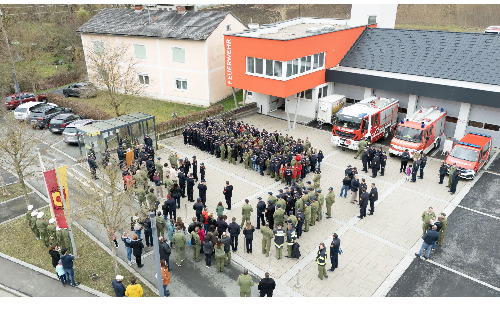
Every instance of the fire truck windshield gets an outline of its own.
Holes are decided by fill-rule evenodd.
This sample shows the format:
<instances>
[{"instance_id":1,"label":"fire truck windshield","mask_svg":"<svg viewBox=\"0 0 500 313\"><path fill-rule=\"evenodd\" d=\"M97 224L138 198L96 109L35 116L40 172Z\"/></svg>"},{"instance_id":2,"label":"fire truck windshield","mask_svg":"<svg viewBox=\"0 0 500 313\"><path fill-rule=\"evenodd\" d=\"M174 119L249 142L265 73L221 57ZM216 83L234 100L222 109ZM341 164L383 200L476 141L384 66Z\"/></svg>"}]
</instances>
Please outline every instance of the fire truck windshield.
<instances>
[{"instance_id":1,"label":"fire truck windshield","mask_svg":"<svg viewBox=\"0 0 500 313\"><path fill-rule=\"evenodd\" d=\"M454 148L450 154L452 157L471 162L476 162L478 158L478 155L479 151L465 148L457 145Z\"/></svg>"},{"instance_id":2,"label":"fire truck windshield","mask_svg":"<svg viewBox=\"0 0 500 313\"><path fill-rule=\"evenodd\" d=\"M395 137L402 140L411 142L415 142L417 143L422 141L422 137L423 131L418 129L410 128L399 125L397 128L396 132Z\"/></svg>"},{"instance_id":3,"label":"fire truck windshield","mask_svg":"<svg viewBox=\"0 0 500 313\"><path fill-rule=\"evenodd\" d=\"M336 116L335 121L335 125L341 127L347 128L355 130L359 130L361 127L362 118L361 118L357 116L351 116L340 114L337 113Z\"/></svg>"}]
</instances>

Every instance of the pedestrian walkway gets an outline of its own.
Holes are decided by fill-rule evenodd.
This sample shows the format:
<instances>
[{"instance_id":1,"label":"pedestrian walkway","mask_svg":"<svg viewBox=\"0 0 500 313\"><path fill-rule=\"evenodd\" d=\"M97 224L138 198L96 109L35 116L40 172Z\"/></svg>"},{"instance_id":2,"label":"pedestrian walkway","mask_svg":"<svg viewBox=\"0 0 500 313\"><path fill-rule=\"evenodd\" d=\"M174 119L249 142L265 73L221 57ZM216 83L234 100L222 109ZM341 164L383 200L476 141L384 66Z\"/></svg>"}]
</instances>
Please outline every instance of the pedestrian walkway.
<instances>
[{"instance_id":1,"label":"pedestrian walkway","mask_svg":"<svg viewBox=\"0 0 500 313\"><path fill-rule=\"evenodd\" d=\"M63 287L59 281L44 274L16 263L0 256L0 284L20 293L32 297L93 297L95 295L81 289L69 286Z\"/></svg>"}]
</instances>

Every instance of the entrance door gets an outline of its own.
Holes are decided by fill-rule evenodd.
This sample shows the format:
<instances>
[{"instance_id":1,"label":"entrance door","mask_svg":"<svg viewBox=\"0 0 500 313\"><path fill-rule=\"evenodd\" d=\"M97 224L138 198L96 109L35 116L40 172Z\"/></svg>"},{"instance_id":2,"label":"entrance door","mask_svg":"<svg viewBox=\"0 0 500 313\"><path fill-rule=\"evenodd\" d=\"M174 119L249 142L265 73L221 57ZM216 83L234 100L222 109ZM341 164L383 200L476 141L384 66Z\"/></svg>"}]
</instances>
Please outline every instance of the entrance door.
<instances>
[{"instance_id":1,"label":"entrance door","mask_svg":"<svg viewBox=\"0 0 500 313\"><path fill-rule=\"evenodd\" d=\"M283 98L270 95L269 98L269 112L272 112L278 110L276 109L280 109L284 110L284 107L285 99Z\"/></svg>"}]
</instances>

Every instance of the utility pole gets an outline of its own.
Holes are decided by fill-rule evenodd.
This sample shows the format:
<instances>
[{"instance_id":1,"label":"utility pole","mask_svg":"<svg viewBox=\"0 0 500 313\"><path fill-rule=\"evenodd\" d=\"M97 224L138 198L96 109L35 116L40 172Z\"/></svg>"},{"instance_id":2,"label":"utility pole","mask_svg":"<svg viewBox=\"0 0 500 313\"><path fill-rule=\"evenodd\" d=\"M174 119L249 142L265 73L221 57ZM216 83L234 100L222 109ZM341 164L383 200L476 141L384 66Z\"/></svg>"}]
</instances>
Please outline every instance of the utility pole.
<instances>
[{"instance_id":1,"label":"utility pole","mask_svg":"<svg viewBox=\"0 0 500 313\"><path fill-rule=\"evenodd\" d=\"M150 215L151 224L153 239L153 245L155 265L156 275L157 281L157 285L160 297L164 297L164 294L163 283L161 265L160 261L159 246L157 229L155 216L156 218L156 213L151 211L149 217Z\"/></svg>"},{"instance_id":2,"label":"utility pole","mask_svg":"<svg viewBox=\"0 0 500 313\"><path fill-rule=\"evenodd\" d=\"M14 81L15 85L15 90L19 98L20 104L22 104L22 102L21 95L16 73L14 60L12 54L6 30L5 30L3 22L3 13L1 7L0 9L0 22L3 34L4 34L6 44L9 54L11 62L11 67Z\"/></svg>"}]
</instances>

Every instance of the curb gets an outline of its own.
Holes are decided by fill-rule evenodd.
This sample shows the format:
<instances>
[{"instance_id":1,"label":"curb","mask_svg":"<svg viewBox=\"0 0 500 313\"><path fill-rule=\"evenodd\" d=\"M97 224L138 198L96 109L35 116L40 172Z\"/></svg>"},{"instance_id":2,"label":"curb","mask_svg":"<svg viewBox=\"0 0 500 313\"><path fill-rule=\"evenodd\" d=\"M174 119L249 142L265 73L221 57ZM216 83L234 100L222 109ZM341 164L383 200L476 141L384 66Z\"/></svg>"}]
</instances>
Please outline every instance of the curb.
<instances>
[{"instance_id":1,"label":"curb","mask_svg":"<svg viewBox=\"0 0 500 313\"><path fill-rule=\"evenodd\" d=\"M12 294L17 297L29 297L29 296L14 289L8 287L4 285L0 284L0 289Z\"/></svg>"},{"instance_id":2,"label":"curb","mask_svg":"<svg viewBox=\"0 0 500 313\"><path fill-rule=\"evenodd\" d=\"M59 280L56 274L45 270L33 265L5 254L0 252L0 257L4 258L17 264L28 268L37 272L53 279L59 281ZM98 297L110 297L110 296L106 294L86 286L83 285L79 285L75 287L85 291Z\"/></svg>"}]
</instances>

